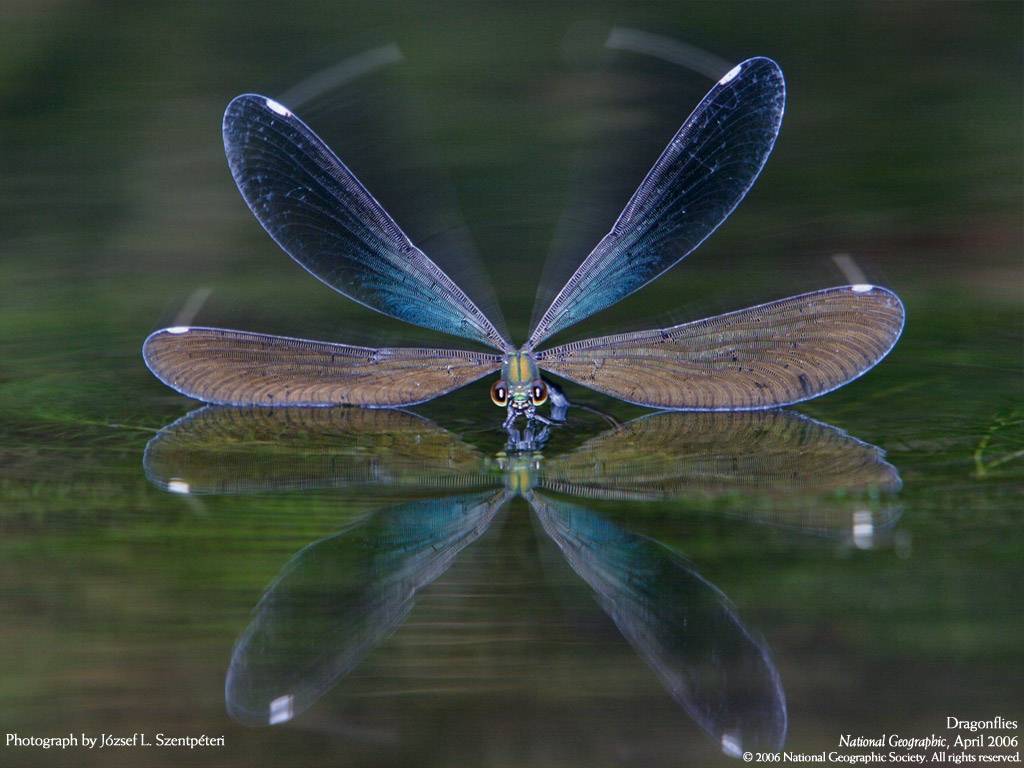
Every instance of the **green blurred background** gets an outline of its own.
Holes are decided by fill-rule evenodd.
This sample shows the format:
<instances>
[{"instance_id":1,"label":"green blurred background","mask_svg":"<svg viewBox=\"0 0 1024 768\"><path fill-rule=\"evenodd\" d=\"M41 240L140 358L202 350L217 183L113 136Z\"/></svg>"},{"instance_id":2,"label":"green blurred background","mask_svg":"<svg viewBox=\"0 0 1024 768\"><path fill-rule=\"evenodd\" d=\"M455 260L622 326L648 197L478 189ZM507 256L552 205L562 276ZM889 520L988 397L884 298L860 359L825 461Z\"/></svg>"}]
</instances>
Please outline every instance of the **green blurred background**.
<instances>
[{"instance_id":1,"label":"green blurred background","mask_svg":"<svg viewBox=\"0 0 1024 768\"><path fill-rule=\"evenodd\" d=\"M605 45L614 29L658 34L731 64L753 55L772 56L786 73L790 97L779 143L754 191L722 229L672 274L564 335L569 339L690 319L846 281L832 256L848 253L870 280L896 289L907 305L908 328L890 357L866 378L799 410L884 449L903 478L902 516L886 545L868 549L743 520L744 499L733 499L738 515L721 515L699 503L593 504L595 510L685 553L771 647L789 702L789 750L831 748L841 733L939 733L947 716L1022 718L1021 612L1024 498L1022 143L1022 7L1020 3L354 3L3 2L0 29L0 330L0 720L4 731L41 736L76 731L226 734L228 747L205 752L103 753L0 749L3 765L706 765L728 761L671 700L613 630L579 634L566 623L564 598L537 571L537 531L517 501L501 526L468 551L403 629L371 656L350 692L342 685L302 718L278 729L244 729L224 713L223 683L231 647L263 590L294 551L393 499L388 492L193 498L160 492L141 473L141 450L157 430L195 406L154 380L138 355L144 336L189 311L197 323L365 344L448 343L444 338L374 314L332 293L290 262L252 219L227 172L219 133L222 109L239 92L312 94L291 106L332 145L417 242L485 302L491 284L515 340L524 339L536 297L596 242L712 78L661 58ZM497 414L481 381L420 411L489 455L503 447ZM602 425L583 417L556 434L546 453L570 450ZM642 412L572 387L570 397L624 419Z\"/></svg>"}]
</instances>

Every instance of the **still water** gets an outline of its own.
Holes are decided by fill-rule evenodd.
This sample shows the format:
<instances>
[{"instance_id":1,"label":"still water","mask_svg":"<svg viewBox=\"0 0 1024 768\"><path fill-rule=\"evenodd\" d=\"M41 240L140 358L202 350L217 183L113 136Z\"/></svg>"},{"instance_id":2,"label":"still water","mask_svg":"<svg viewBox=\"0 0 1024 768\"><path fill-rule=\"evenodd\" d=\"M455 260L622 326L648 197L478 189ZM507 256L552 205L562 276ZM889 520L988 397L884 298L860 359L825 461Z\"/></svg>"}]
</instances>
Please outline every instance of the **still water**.
<instances>
[{"instance_id":1,"label":"still water","mask_svg":"<svg viewBox=\"0 0 1024 768\"><path fill-rule=\"evenodd\" d=\"M1021 609L1024 488L1022 384L1021 13L1020 4L740 4L444 6L426 18L415 5L361 5L105 4L11 4L0 35L0 128L5 158L0 200L0 328L0 722L5 733L224 736L223 748L0 751L1 765L730 765L744 749L829 750L842 735L943 733L946 717L1024 719ZM509 455L487 379L414 411L202 409L160 385L141 364L140 343L154 328L186 322L353 343L449 345L450 339L372 314L317 284L273 245L245 208L226 169L219 132L222 109L238 93L255 90L285 101L324 137L416 241L488 309L500 308L514 341L600 236L689 110L730 64L757 53L780 62L790 94L779 143L755 189L724 227L671 274L564 336L564 340L675 323L845 282L850 265L902 295L909 316L902 342L875 371L840 391L791 411L760 414L652 414L567 384L575 409L540 451Z\"/></svg>"}]
</instances>

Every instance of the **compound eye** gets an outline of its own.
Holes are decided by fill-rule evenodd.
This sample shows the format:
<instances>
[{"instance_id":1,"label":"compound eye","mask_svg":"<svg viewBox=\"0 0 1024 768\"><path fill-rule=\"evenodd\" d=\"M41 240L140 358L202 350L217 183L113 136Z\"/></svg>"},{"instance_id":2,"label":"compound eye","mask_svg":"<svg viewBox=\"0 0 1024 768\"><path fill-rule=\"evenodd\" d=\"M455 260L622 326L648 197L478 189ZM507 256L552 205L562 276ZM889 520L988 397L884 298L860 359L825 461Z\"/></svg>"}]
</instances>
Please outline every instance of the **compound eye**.
<instances>
[{"instance_id":1,"label":"compound eye","mask_svg":"<svg viewBox=\"0 0 1024 768\"><path fill-rule=\"evenodd\" d=\"M533 383L530 393L531 403L535 406L542 405L548 398L548 391L546 386L542 381L538 380Z\"/></svg>"},{"instance_id":2,"label":"compound eye","mask_svg":"<svg viewBox=\"0 0 1024 768\"><path fill-rule=\"evenodd\" d=\"M500 379L491 386L490 395L492 401L496 406L503 407L508 404L508 391L506 383Z\"/></svg>"}]
</instances>

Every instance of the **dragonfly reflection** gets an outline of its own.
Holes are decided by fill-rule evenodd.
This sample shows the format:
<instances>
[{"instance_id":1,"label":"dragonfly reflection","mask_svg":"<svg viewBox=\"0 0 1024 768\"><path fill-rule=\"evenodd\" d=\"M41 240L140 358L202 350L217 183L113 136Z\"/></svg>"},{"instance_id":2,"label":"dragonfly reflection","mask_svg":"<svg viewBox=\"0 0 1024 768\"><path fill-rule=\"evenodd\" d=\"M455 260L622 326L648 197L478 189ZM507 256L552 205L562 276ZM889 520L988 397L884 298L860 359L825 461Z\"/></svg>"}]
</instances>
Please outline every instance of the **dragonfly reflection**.
<instances>
[{"instance_id":1,"label":"dragonfly reflection","mask_svg":"<svg viewBox=\"0 0 1024 768\"><path fill-rule=\"evenodd\" d=\"M645 500L718 498L739 493L757 507L751 519L839 538L848 537L853 515L868 513L878 530L890 526L897 512L880 495L897 490L900 477L879 450L828 426L789 412L700 414L662 413L642 418L597 436L562 456L502 455L493 460L434 423L407 412L351 409L239 409L208 407L191 413L161 431L147 446L143 466L152 483L177 493L252 493L277 490L402 487L435 495L379 511L297 552L267 589L235 647L226 682L227 707L234 718L251 725L285 722L307 709L405 621L419 592L443 574L462 550L478 539L512 498L524 497L547 534L639 656L649 665L670 695L728 753L780 747L786 733L786 707L781 681L765 643L745 626L726 597L676 551L562 497ZM450 495L437 499L436 488L450 488Z\"/></svg>"},{"instance_id":2,"label":"dragonfly reflection","mask_svg":"<svg viewBox=\"0 0 1024 768\"><path fill-rule=\"evenodd\" d=\"M656 408L705 411L770 409L829 393L865 373L891 350L903 329L904 309L895 293L867 283L829 288L670 327L583 340L541 349L543 341L634 293L684 259L722 224L750 190L774 146L784 112L785 85L781 69L768 58L752 58L738 65L720 79L679 129L607 234L585 258L519 347L512 343L441 268L419 249L328 146L288 108L269 98L250 94L235 98L226 109L222 128L229 167L245 201L271 237L298 263L331 288L368 307L404 321L485 344L498 353L429 348L369 348L214 328L176 327L155 332L144 342L143 356L151 371L168 386L190 397L216 404L275 406L357 405L373 408L397 408L424 402L500 371L490 390L493 403L506 409L506 427L520 417L548 422L536 409L549 400L563 412L567 401L541 371L639 405Z\"/></svg>"}]
</instances>

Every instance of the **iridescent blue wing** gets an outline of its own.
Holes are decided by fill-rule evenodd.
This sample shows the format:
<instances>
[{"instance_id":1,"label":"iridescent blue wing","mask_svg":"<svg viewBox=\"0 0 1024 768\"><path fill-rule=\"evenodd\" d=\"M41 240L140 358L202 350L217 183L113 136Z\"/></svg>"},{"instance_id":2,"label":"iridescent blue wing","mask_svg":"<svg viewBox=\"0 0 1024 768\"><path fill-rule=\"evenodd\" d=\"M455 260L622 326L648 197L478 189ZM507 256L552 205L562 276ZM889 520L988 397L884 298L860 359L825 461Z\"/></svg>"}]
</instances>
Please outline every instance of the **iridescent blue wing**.
<instances>
[{"instance_id":1,"label":"iridescent blue wing","mask_svg":"<svg viewBox=\"0 0 1024 768\"><path fill-rule=\"evenodd\" d=\"M397 224L336 155L310 128L281 104L262 96L247 94L235 98L226 109L223 122L224 143L230 170L246 203L272 238L298 263L331 288L368 307L410 323L481 342L504 351L510 346L488 319L450 277L410 241Z\"/></svg>"},{"instance_id":2,"label":"iridescent blue wing","mask_svg":"<svg viewBox=\"0 0 1024 768\"><path fill-rule=\"evenodd\" d=\"M786 703L779 675L766 646L745 627L725 595L700 575L685 559L655 540L630 533L586 509L534 493L528 497L534 512L573 570L592 588L600 605L641 658L649 665L672 696L729 756L739 756L744 750L777 749L784 743L787 727Z\"/></svg>"},{"instance_id":3,"label":"iridescent blue wing","mask_svg":"<svg viewBox=\"0 0 1024 768\"><path fill-rule=\"evenodd\" d=\"M642 406L684 410L756 410L790 405L825 394L861 376L880 361L895 346L904 326L904 308L898 297L886 289L865 284L820 290L677 326L582 340L536 353L538 367L598 391Z\"/></svg>"},{"instance_id":4,"label":"iridescent blue wing","mask_svg":"<svg viewBox=\"0 0 1024 768\"><path fill-rule=\"evenodd\" d=\"M634 194L608 234L598 244L563 287L533 330L526 347L531 349L551 335L625 298L679 262L715 231L743 199L760 172L775 143L784 111L785 85L780 67L768 58L752 58L740 64L722 78L686 120Z\"/></svg>"},{"instance_id":5,"label":"iridescent blue wing","mask_svg":"<svg viewBox=\"0 0 1024 768\"><path fill-rule=\"evenodd\" d=\"M183 327L160 330L148 337L143 346L144 361L157 378L180 393L205 402L223 405L296 406L356 405L367 407L399 407L422 403L470 383L502 366L500 355L472 351L425 348L369 348L214 328Z\"/></svg>"},{"instance_id":6,"label":"iridescent blue wing","mask_svg":"<svg viewBox=\"0 0 1024 768\"><path fill-rule=\"evenodd\" d=\"M403 623L413 607L417 593L438 578L451 566L459 552L481 536L509 497L507 490L418 501L379 512L335 535L310 544L292 557L262 597L251 621L235 644L225 684L227 710L234 719L249 725L271 725L285 722L305 711Z\"/></svg>"}]
</instances>

